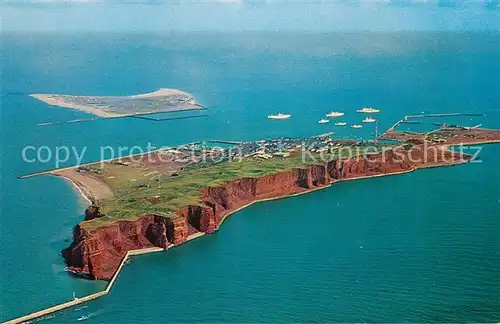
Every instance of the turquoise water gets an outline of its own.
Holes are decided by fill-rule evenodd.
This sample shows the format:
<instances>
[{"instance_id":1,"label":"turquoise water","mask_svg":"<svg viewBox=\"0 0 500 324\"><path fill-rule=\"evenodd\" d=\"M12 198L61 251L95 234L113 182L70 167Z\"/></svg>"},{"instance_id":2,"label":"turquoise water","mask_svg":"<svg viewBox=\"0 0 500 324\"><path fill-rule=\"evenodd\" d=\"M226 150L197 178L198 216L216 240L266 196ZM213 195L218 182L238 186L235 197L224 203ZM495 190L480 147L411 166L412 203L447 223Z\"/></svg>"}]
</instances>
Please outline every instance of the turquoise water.
<instances>
[{"instance_id":1,"label":"turquoise water","mask_svg":"<svg viewBox=\"0 0 500 324\"><path fill-rule=\"evenodd\" d=\"M355 136L370 138L374 128L336 130L333 126L316 124L325 112L338 109L346 112L345 121L359 122L355 109L367 104L381 108L380 129L386 128L406 113L472 111L488 113L482 121L464 119L464 124L500 127L500 63L495 59L500 47L498 34L409 33L365 34L318 35L286 34L255 34L83 35L8 34L3 36L2 112L1 321L70 299L74 291L78 297L103 288L105 283L72 278L66 274L59 252L71 239L71 228L81 219L85 204L62 179L42 177L19 181L15 176L55 167L53 163L23 163L20 153L25 145L74 146L79 150L87 146L85 161L98 160L101 146L170 145L205 139L256 139L280 136L308 136L335 130L337 137ZM498 172L500 145L485 146L480 156L484 162L448 168L421 171L403 176L342 183L314 194L255 205L230 217L217 233L162 254L136 257L121 275L111 294L81 310L72 309L56 314L52 322L71 322L84 315L91 315L86 322L120 322L159 321L165 322L224 321L498 321L500 314L499 294L500 252L500 176ZM126 119L36 128L38 122L86 117L85 113L50 107L25 95L29 93L64 93L98 95L126 95L153 91L161 87L173 87L192 92L210 111L209 118L161 122ZM293 118L283 122L267 121L266 115L276 112L290 112Z\"/></svg>"}]
</instances>

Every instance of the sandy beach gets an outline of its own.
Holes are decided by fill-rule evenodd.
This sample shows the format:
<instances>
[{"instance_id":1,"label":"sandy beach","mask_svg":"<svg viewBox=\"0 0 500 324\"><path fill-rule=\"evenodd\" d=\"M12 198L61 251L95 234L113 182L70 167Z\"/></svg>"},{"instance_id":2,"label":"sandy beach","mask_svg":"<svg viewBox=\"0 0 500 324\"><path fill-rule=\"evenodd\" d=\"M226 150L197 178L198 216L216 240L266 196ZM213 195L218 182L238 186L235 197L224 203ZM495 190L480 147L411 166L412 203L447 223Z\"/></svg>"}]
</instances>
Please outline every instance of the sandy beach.
<instances>
[{"instance_id":1,"label":"sandy beach","mask_svg":"<svg viewBox=\"0 0 500 324\"><path fill-rule=\"evenodd\" d=\"M70 169L62 171L51 172L52 175L61 177L70 182L77 190L85 200L91 204L97 200L109 198L113 196L111 189L102 182L88 175L84 175L80 174L73 169Z\"/></svg>"},{"instance_id":2,"label":"sandy beach","mask_svg":"<svg viewBox=\"0 0 500 324\"><path fill-rule=\"evenodd\" d=\"M78 104L68 101L64 97L64 95L40 94L31 94L30 96L37 99L42 101L52 106L67 108L83 111L100 117L110 118L111 117L119 117L124 116L129 114L124 114L112 113L104 111L100 109L97 109L91 106Z\"/></svg>"}]
</instances>

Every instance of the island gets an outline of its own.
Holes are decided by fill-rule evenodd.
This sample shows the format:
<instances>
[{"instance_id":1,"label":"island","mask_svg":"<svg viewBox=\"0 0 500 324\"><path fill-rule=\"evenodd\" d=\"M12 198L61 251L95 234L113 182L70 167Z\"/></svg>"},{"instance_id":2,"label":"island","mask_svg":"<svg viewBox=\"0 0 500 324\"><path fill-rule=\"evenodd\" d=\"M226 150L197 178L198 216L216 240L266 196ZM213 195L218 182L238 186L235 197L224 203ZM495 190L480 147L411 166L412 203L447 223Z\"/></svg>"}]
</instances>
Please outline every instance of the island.
<instances>
[{"instance_id":1,"label":"island","mask_svg":"<svg viewBox=\"0 0 500 324\"><path fill-rule=\"evenodd\" d=\"M61 252L72 273L95 279L111 279L127 251L155 247L163 249L178 245L204 234L210 234L217 230L227 216L255 202L292 196L324 188L341 181L405 173L424 168L458 164L470 161L474 156L451 149L449 145L496 142L500 141L500 130L471 129L455 126L443 126L431 134L388 131L375 142L362 142L334 139L328 134L311 138L285 138L241 143L225 149L204 146L200 143L194 143L144 154L52 172L51 174L64 177L76 185L91 203L85 212L85 219L75 227L72 244ZM382 139L399 140L395 143L384 143Z\"/></svg>"},{"instance_id":2,"label":"island","mask_svg":"<svg viewBox=\"0 0 500 324\"><path fill-rule=\"evenodd\" d=\"M308 138L284 138L245 142L223 141L224 147L217 147L209 143L197 142L136 155L28 175L19 178L48 174L61 177L72 183L89 202L84 218L73 230L73 242L61 252L71 274L87 278L109 280L106 290L82 297L75 297L71 300L12 320L6 323L20 323L101 297L109 293L121 270L128 263L130 256L164 251L218 230L228 216L256 202L289 197L327 188L342 181L401 174L425 168L458 165L473 160L476 156L469 151L475 144L500 143L500 130L485 129L443 124L437 129L424 133L395 130L404 119L371 142L333 139L330 133Z\"/></svg>"},{"instance_id":3,"label":"island","mask_svg":"<svg viewBox=\"0 0 500 324\"><path fill-rule=\"evenodd\" d=\"M50 105L55 106L79 110L101 117L107 118L170 112L191 110L203 108L195 99L192 95L180 90L162 88L150 93L127 96L86 96L51 94L31 94L30 96L40 100Z\"/></svg>"}]
</instances>

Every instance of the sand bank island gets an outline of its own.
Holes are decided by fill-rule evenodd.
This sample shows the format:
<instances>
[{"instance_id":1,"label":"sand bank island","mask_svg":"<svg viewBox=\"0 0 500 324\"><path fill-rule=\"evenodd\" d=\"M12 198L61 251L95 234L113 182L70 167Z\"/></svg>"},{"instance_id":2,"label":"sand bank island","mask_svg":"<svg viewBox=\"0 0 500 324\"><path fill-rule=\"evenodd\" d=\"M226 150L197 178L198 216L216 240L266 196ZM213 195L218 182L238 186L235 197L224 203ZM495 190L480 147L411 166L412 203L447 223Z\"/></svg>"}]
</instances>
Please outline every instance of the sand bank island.
<instances>
[{"instance_id":1,"label":"sand bank island","mask_svg":"<svg viewBox=\"0 0 500 324\"><path fill-rule=\"evenodd\" d=\"M79 110L102 117L120 117L136 115L199 109L204 109L199 105L191 94L179 90L163 88L153 92L144 94L128 96L82 96L51 94L31 94L31 96L48 104L54 106Z\"/></svg>"}]
</instances>

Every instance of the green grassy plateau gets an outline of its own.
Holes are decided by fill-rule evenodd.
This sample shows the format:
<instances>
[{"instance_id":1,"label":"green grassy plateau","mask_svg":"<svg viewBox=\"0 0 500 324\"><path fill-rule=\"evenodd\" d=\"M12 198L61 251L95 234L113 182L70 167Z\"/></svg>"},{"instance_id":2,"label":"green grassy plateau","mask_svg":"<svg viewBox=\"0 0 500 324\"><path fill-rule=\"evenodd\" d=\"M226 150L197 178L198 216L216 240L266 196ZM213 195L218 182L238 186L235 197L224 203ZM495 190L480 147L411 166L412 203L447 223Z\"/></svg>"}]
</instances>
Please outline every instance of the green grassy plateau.
<instances>
[{"instance_id":1,"label":"green grassy plateau","mask_svg":"<svg viewBox=\"0 0 500 324\"><path fill-rule=\"evenodd\" d=\"M242 178L256 178L289 170L310 164L320 163L319 154L315 153L314 158L308 157L305 160L300 152L285 158L275 157L268 159L246 158L241 161L224 162L206 167L184 171L174 175L161 174L148 178L151 168L137 168L111 163L97 164L91 176L102 181L114 192L114 198L99 200L97 204L106 216L81 223L84 228L90 231L120 220L136 220L144 213L161 213L168 217L176 217L175 213L170 215L182 206L198 204L202 197L200 189L204 187L216 187L228 182ZM331 159L343 159L353 155L352 151L348 156L345 151L341 150L335 152L331 155L326 155ZM354 155L366 154L364 147L354 147ZM369 153L375 153L372 148ZM381 146L379 150L385 149Z\"/></svg>"}]
</instances>

